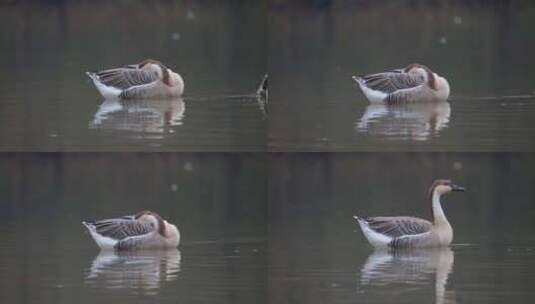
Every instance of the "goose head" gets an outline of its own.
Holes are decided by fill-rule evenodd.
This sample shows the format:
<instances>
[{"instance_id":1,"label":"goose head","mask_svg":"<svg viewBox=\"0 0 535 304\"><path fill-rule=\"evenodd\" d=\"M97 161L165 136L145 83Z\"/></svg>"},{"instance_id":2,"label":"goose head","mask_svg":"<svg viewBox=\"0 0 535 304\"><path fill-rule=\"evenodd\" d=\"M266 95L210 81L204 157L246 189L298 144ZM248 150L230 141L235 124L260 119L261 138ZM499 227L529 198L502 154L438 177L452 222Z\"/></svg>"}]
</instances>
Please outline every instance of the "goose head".
<instances>
[{"instance_id":1,"label":"goose head","mask_svg":"<svg viewBox=\"0 0 535 304\"><path fill-rule=\"evenodd\" d=\"M180 86L183 90L184 85L184 81L180 75L174 72L162 63L159 61L151 59L147 59L138 64L140 69L150 72L155 73L158 77L160 79L167 85L172 87L175 86Z\"/></svg>"},{"instance_id":2,"label":"goose head","mask_svg":"<svg viewBox=\"0 0 535 304\"><path fill-rule=\"evenodd\" d=\"M145 211L147 210L139 212L133 218L142 223L149 223L158 230L158 231L162 236L166 236L166 221L164 221L157 213L150 211Z\"/></svg>"},{"instance_id":3,"label":"goose head","mask_svg":"<svg viewBox=\"0 0 535 304\"><path fill-rule=\"evenodd\" d=\"M441 179L434 181L429 190L429 194L430 196L436 193L440 195L446 194L449 193L453 191L465 191L465 188L457 185L451 182L451 180Z\"/></svg>"},{"instance_id":4,"label":"goose head","mask_svg":"<svg viewBox=\"0 0 535 304\"><path fill-rule=\"evenodd\" d=\"M436 74L430 69L428 67L421 64L415 63L413 63L409 65L404 69L404 72L409 74L427 84L431 89L436 90L437 90L436 83L436 77L435 79Z\"/></svg>"},{"instance_id":5,"label":"goose head","mask_svg":"<svg viewBox=\"0 0 535 304\"><path fill-rule=\"evenodd\" d=\"M146 59L138 64L139 68L146 71L156 73L160 78L163 77L163 74L168 68L159 61L151 59Z\"/></svg>"}]
</instances>

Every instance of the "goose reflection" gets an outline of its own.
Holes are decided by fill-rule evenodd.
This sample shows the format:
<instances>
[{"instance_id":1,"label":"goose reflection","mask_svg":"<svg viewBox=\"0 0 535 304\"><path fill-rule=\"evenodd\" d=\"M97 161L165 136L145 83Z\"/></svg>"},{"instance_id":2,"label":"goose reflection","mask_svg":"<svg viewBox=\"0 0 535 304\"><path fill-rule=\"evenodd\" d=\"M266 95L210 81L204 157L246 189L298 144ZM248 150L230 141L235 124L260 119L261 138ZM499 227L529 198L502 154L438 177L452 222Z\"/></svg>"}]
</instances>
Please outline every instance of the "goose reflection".
<instances>
[{"instance_id":1,"label":"goose reflection","mask_svg":"<svg viewBox=\"0 0 535 304\"><path fill-rule=\"evenodd\" d=\"M179 250L173 249L174 250L151 251L117 252L103 251L94 259L86 277L85 281L88 285L99 288L122 289L140 289L145 290L147 294L152 293L157 293L158 289L163 282L172 281L176 279L180 270L181 254Z\"/></svg>"},{"instance_id":2,"label":"goose reflection","mask_svg":"<svg viewBox=\"0 0 535 304\"><path fill-rule=\"evenodd\" d=\"M105 100L99 107L92 120L89 124L90 128L98 129L117 130L147 133L163 133L167 132L171 133L174 131L170 127L182 125L185 111L185 104L182 98L159 100L150 99L124 100Z\"/></svg>"},{"instance_id":3,"label":"goose reflection","mask_svg":"<svg viewBox=\"0 0 535 304\"><path fill-rule=\"evenodd\" d=\"M435 303L439 304L444 303L455 303L454 291L446 291L446 285L449 275L452 271L454 260L454 252L448 247L442 248L411 250L400 250L396 251L378 250L370 255L363 266L360 273L360 289L366 286L382 287L388 287L395 285L403 284L409 287L421 286L428 282L435 282Z\"/></svg>"},{"instance_id":4,"label":"goose reflection","mask_svg":"<svg viewBox=\"0 0 535 304\"><path fill-rule=\"evenodd\" d=\"M444 101L432 103L398 104L394 105L376 104L372 104L368 105L360 120L356 124L356 131L377 135L385 135L394 139L428 140L432 136L436 136L442 130L448 126L451 111L449 102Z\"/></svg>"}]
</instances>

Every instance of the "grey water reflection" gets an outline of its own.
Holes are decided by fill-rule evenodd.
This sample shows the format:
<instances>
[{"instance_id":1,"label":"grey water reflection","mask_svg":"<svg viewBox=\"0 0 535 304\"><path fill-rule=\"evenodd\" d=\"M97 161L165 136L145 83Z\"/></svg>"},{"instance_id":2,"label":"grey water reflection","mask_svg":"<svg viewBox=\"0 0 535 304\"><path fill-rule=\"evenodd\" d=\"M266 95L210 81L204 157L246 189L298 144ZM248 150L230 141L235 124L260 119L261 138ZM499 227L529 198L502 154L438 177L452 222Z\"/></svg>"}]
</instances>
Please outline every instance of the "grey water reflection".
<instances>
[{"instance_id":1,"label":"grey water reflection","mask_svg":"<svg viewBox=\"0 0 535 304\"><path fill-rule=\"evenodd\" d=\"M371 104L367 106L365 111L362 116L356 123L356 131L371 135L382 136L388 139L402 139L423 141L428 139L433 136L438 136L441 131L448 126L450 120L451 110L449 102L437 102L439 103L423 104L389 105L381 104Z\"/></svg>"},{"instance_id":2,"label":"grey water reflection","mask_svg":"<svg viewBox=\"0 0 535 304\"><path fill-rule=\"evenodd\" d=\"M178 99L160 100L130 100L126 101L116 100L104 100L98 109L89 125L91 128L109 130L118 130L152 134L157 133L173 133L176 131L172 127L182 125L182 121L186 108L183 99L177 98Z\"/></svg>"},{"instance_id":3,"label":"grey water reflection","mask_svg":"<svg viewBox=\"0 0 535 304\"><path fill-rule=\"evenodd\" d=\"M428 249L391 251L385 250L376 250L368 257L358 274L360 277L360 281L357 287L357 292L365 292L367 285L376 292L381 292L381 289L387 290L393 287L399 288L406 285L406 293L410 293L414 288L427 288L430 282L434 282L435 296L435 304L456 303L453 290L446 290L448 278L453 269L454 259L454 252L449 248L426 248ZM403 297L405 292L403 292L398 296Z\"/></svg>"},{"instance_id":4,"label":"grey water reflection","mask_svg":"<svg viewBox=\"0 0 535 304\"><path fill-rule=\"evenodd\" d=\"M181 254L178 249L167 250L125 252L102 251L96 256L87 272L85 283L92 288L106 288L115 289L119 288L144 290L149 294L156 294L163 283L176 280L180 272Z\"/></svg>"}]
</instances>

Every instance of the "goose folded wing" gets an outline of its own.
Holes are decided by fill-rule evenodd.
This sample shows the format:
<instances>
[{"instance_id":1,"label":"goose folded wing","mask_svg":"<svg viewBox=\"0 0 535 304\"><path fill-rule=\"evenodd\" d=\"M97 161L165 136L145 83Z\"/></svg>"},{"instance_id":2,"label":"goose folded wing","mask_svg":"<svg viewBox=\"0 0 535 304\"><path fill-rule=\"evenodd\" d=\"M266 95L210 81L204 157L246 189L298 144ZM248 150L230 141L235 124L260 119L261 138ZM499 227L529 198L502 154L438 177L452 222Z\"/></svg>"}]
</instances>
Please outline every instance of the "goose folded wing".
<instances>
[{"instance_id":1,"label":"goose folded wing","mask_svg":"<svg viewBox=\"0 0 535 304\"><path fill-rule=\"evenodd\" d=\"M104 220L93 223L93 225L95 228L96 232L103 236L118 240L122 240L129 237L139 236L151 233L156 229L149 223L140 223L134 220L122 219Z\"/></svg>"},{"instance_id":2,"label":"goose folded wing","mask_svg":"<svg viewBox=\"0 0 535 304\"><path fill-rule=\"evenodd\" d=\"M393 238L397 238L402 236L419 234L428 232L431 229L432 225L430 222L422 219L411 217L374 217L372 218L366 218L367 222L370 228L376 232Z\"/></svg>"},{"instance_id":3,"label":"goose folded wing","mask_svg":"<svg viewBox=\"0 0 535 304\"><path fill-rule=\"evenodd\" d=\"M386 72L382 73L367 75L362 77L366 86L373 90L379 91L390 94L398 90L412 88L422 84L423 80L418 79L406 73L394 72Z\"/></svg>"},{"instance_id":4,"label":"goose folded wing","mask_svg":"<svg viewBox=\"0 0 535 304\"><path fill-rule=\"evenodd\" d=\"M105 85L117 88L123 90L134 87L149 84L154 82L158 80L158 76L154 73L149 72L131 67L132 66L127 66L127 67L115 69L106 70L98 72L97 74L101 83Z\"/></svg>"}]
</instances>

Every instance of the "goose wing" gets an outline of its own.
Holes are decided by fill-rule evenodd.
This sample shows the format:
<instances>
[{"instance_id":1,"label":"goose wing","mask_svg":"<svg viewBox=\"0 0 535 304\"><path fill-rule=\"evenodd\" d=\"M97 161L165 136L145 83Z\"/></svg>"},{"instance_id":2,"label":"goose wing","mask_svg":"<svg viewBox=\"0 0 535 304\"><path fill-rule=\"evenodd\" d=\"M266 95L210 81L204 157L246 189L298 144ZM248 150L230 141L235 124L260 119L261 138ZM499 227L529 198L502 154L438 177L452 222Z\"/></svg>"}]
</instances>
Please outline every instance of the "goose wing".
<instances>
[{"instance_id":1,"label":"goose wing","mask_svg":"<svg viewBox=\"0 0 535 304\"><path fill-rule=\"evenodd\" d=\"M150 84L155 82L160 78L154 73L148 72L137 68L137 65L131 65L120 68L112 69L100 71L96 73L98 79L102 84L122 90L125 90L133 87Z\"/></svg>"},{"instance_id":2,"label":"goose wing","mask_svg":"<svg viewBox=\"0 0 535 304\"><path fill-rule=\"evenodd\" d=\"M105 237L108 237L117 240L122 240L131 237L137 237L145 235L154 232L155 228L152 224L148 223L140 223L132 218L130 217L121 217L123 218L102 220L93 222L86 222L85 224L90 226L99 234Z\"/></svg>"},{"instance_id":3,"label":"goose wing","mask_svg":"<svg viewBox=\"0 0 535 304\"><path fill-rule=\"evenodd\" d=\"M367 75L360 77L361 82L367 87L373 90L380 91L389 94L402 89L407 89L415 87L420 85L424 83L424 79L418 78L404 72L392 71L388 72L380 73L375 74Z\"/></svg>"},{"instance_id":4,"label":"goose wing","mask_svg":"<svg viewBox=\"0 0 535 304\"><path fill-rule=\"evenodd\" d=\"M431 222L421 219L413 217L372 217L370 218L366 218L364 219L370 228L374 231L392 238L397 238L405 236L415 235L425 233L431 230L432 226Z\"/></svg>"}]
</instances>

